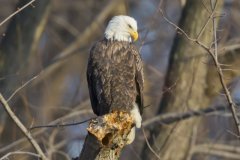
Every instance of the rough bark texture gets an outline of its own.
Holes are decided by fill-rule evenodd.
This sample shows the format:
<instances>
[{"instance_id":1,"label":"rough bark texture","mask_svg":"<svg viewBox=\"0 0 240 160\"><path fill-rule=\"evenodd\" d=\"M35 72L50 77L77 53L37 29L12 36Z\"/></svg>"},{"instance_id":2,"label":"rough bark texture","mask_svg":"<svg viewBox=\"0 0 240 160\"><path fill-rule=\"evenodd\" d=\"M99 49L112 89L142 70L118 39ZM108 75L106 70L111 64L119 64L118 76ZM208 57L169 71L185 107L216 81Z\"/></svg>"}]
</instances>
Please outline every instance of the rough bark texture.
<instances>
[{"instance_id":1,"label":"rough bark texture","mask_svg":"<svg viewBox=\"0 0 240 160\"><path fill-rule=\"evenodd\" d=\"M130 132L133 126L133 120L131 116L127 113L121 112L114 112L95 119L91 121L87 130L88 130L88 134L85 140L85 143L82 150L79 160L88 160L86 159L93 160L115 160L119 158L122 149L128 142L128 135Z\"/></svg>"},{"instance_id":2,"label":"rough bark texture","mask_svg":"<svg viewBox=\"0 0 240 160\"><path fill-rule=\"evenodd\" d=\"M166 88L171 88L168 92L164 94L160 107L160 113L175 112L180 112L192 109L199 109L205 107L209 102L208 98L205 96L206 82L206 78L208 67L206 63L208 57L204 56L200 57L196 55L204 52L202 48L194 43L188 40L182 35L177 35L171 54L165 85ZM171 125L163 126L159 129L155 129L152 133L156 134L156 138L153 144L154 148L159 154L162 159L167 160L182 160L186 159L191 139L192 129L199 124L197 118L177 122ZM206 22L210 14L206 10L201 1L188 0L182 14L179 26L192 38L196 38L199 33ZM212 26L210 22L199 40L209 46L212 40L212 31L211 33ZM155 159L154 155L150 152L146 150L145 155L145 159ZM222 7L222 1L219 1L218 8ZM210 7L210 4L206 5Z\"/></svg>"}]
</instances>

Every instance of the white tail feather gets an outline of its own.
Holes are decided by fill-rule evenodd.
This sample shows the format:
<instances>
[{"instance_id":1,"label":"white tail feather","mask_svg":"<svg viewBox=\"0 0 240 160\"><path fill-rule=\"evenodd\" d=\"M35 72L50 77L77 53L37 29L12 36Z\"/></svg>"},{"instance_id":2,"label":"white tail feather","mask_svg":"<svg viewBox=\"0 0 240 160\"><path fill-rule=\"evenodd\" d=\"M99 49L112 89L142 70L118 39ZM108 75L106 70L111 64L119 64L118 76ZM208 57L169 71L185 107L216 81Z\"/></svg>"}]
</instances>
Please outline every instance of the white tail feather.
<instances>
[{"instance_id":1,"label":"white tail feather","mask_svg":"<svg viewBox=\"0 0 240 160\"><path fill-rule=\"evenodd\" d=\"M132 110L131 109L131 114L134 119L135 123L137 128L141 128L142 117L141 117L138 106L135 102L134 105L134 106Z\"/></svg>"}]
</instances>

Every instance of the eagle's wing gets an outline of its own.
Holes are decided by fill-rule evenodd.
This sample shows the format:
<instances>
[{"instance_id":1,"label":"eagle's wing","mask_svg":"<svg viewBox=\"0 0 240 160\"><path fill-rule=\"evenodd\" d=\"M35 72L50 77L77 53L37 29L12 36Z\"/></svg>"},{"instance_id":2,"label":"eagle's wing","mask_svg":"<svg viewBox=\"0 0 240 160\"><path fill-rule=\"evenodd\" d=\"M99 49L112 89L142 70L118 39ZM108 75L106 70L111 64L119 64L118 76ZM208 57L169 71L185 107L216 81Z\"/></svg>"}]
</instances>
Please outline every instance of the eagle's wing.
<instances>
[{"instance_id":1,"label":"eagle's wing","mask_svg":"<svg viewBox=\"0 0 240 160\"><path fill-rule=\"evenodd\" d=\"M91 49L90 52L89 61L88 59L87 74L87 79L89 92L91 104L93 111L97 116L98 114L99 116L100 112L98 105L99 105L98 102L97 94L96 85L99 84L99 77L96 77L96 74L94 74L96 65L95 67L94 61L96 60L95 55L97 55L96 51L97 52L101 52L102 50L101 44L100 46L98 41Z\"/></svg>"},{"instance_id":2,"label":"eagle's wing","mask_svg":"<svg viewBox=\"0 0 240 160\"><path fill-rule=\"evenodd\" d=\"M95 91L92 84L94 83L92 80L92 76L91 72L92 74L91 70L92 70L90 63L91 63L89 60L87 71L87 78L89 93L91 103L93 111L97 116L99 113L97 106L97 99Z\"/></svg>"},{"instance_id":3,"label":"eagle's wing","mask_svg":"<svg viewBox=\"0 0 240 160\"><path fill-rule=\"evenodd\" d=\"M140 113L141 115L143 112L144 105L143 94L143 89L144 79L143 68L143 64L140 53L139 52L137 48L135 47L133 47L132 51L133 53L136 57L136 61L135 65L136 63L135 69L136 67L136 73L135 78L137 93L136 102L138 105Z\"/></svg>"}]
</instances>

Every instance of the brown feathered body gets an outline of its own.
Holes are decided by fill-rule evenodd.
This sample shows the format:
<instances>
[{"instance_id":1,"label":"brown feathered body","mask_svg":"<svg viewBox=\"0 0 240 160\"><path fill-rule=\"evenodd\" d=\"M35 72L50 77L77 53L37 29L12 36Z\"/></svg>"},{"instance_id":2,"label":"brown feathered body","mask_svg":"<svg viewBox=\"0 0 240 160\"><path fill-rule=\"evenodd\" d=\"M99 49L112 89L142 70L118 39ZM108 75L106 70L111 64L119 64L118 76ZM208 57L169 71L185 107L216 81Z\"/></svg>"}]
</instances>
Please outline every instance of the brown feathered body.
<instances>
[{"instance_id":1,"label":"brown feathered body","mask_svg":"<svg viewBox=\"0 0 240 160\"><path fill-rule=\"evenodd\" d=\"M91 49L90 54L87 71L87 78L92 108L95 114L99 116L115 111L123 111L130 112L133 108L135 103L139 108L139 110L142 115L143 107L143 67L141 58L138 49L132 44L128 42L118 41L110 41L105 39L96 43Z\"/></svg>"}]
</instances>

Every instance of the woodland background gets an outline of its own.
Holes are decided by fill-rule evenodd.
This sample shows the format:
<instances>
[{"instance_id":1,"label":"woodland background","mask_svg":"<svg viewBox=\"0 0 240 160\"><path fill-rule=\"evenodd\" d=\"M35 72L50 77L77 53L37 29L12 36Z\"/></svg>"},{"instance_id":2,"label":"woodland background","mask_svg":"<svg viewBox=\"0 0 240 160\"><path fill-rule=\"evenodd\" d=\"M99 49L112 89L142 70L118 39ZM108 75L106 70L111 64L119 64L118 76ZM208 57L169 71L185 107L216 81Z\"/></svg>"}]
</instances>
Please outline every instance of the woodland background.
<instances>
[{"instance_id":1,"label":"woodland background","mask_svg":"<svg viewBox=\"0 0 240 160\"><path fill-rule=\"evenodd\" d=\"M2 23L8 16L31 0L0 0L0 91L13 111L27 128L39 125L72 123L86 120L94 116L90 105L86 80L86 66L90 47L98 40L102 38L107 23L112 16L121 14L133 16L138 23L140 38L136 44L139 48L144 62L145 81L144 90L145 106L143 118L144 135L142 130L138 130L135 142L124 149L120 159L124 160L143 159L179 160L240 160L240 143L237 130L215 65L210 54L192 39L197 40L210 48L208 50L218 54L218 65L222 68L224 81L236 106L236 116L240 119L240 109L237 105L240 99L240 0L218 0L216 8L214 9L215 0L173 0L169 1L149 0L117 0L113 1L107 0L36 0L26 8L12 17L9 21ZM86 133L87 122L83 124L65 127L41 128L30 130L33 136L49 159L68 159L79 156ZM0 107L0 159L3 160L5 155L10 159L38 159L28 154L15 154L16 151L27 152L34 152L34 149L5 111L2 104ZM174 24L178 25L184 32L177 28ZM218 26L215 30L213 23Z\"/></svg>"}]
</instances>

